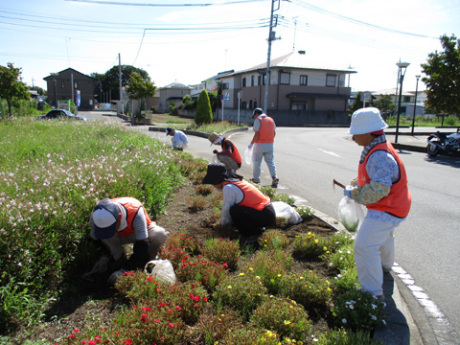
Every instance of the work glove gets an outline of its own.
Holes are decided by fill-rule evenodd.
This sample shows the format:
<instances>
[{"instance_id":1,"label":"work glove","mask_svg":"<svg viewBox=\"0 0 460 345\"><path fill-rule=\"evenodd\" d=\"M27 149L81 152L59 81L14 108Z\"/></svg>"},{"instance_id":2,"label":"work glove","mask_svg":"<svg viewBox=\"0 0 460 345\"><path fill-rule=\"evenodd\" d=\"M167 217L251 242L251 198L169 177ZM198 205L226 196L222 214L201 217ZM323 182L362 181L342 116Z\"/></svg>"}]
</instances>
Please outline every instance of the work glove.
<instances>
[{"instance_id":1,"label":"work glove","mask_svg":"<svg viewBox=\"0 0 460 345\"><path fill-rule=\"evenodd\" d=\"M124 269L120 269L112 273L108 279L108 282L111 284L115 284L119 278L120 277L127 271Z\"/></svg>"},{"instance_id":2,"label":"work glove","mask_svg":"<svg viewBox=\"0 0 460 345\"><path fill-rule=\"evenodd\" d=\"M344 189L344 196L346 196L350 198L351 199L353 199L352 192L356 187L349 185L347 185Z\"/></svg>"},{"instance_id":3,"label":"work glove","mask_svg":"<svg viewBox=\"0 0 460 345\"><path fill-rule=\"evenodd\" d=\"M216 154L217 154L218 151L217 150L213 150L213 153Z\"/></svg>"},{"instance_id":4,"label":"work glove","mask_svg":"<svg viewBox=\"0 0 460 345\"><path fill-rule=\"evenodd\" d=\"M108 269L109 264L110 260L107 256L102 256L94 265L91 271L86 273L82 276L84 279L91 280L93 280L89 277L94 274L98 274L105 273Z\"/></svg>"},{"instance_id":5,"label":"work glove","mask_svg":"<svg viewBox=\"0 0 460 345\"><path fill-rule=\"evenodd\" d=\"M248 149L251 150L253 146L252 142L251 144L248 145Z\"/></svg>"}]
</instances>

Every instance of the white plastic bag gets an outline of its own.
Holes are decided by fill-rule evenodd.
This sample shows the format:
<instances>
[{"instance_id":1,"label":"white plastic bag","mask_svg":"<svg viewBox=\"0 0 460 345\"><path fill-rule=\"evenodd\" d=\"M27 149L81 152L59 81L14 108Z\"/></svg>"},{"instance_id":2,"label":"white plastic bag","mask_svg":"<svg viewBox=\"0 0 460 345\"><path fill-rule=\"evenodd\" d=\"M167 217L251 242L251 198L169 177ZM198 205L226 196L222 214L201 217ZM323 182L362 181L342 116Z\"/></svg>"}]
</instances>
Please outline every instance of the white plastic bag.
<instances>
[{"instance_id":1,"label":"white plastic bag","mask_svg":"<svg viewBox=\"0 0 460 345\"><path fill-rule=\"evenodd\" d=\"M338 214L339 220L344 226L348 231L353 232L357 231L361 224L364 219L365 215L364 207L352 199L345 195L341 200L338 207Z\"/></svg>"},{"instance_id":2,"label":"white plastic bag","mask_svg":"<svg viewBox=\"0 0 460 345\"><path fill-rule=\"evenodd\" d=\"M288 224L299 224L302 220L301 216L300 215L293 207L286 203L281 201L274 201L276 202L272 202L272 204L275 210L276 216L278 218L285 218L288 222Z\"/></svg>"},{"instance_id":3,"label":"white plastic bag","mask_svg":"<svg viewBox=\"0 0 460 345\"><path fill-rule=\"evenodd\" d=\"M160 280L174 284L176 281L176 277L172 263L168 260L163 260L152 260L148 262L145 266L144 271L149 275L156 276ZM153 266L153 268L150 267Z\"/></svg>"},{"instance_id":4,"label":"white plastic bag","mask_svg":"<svg viewBox=\"0 0 460 345\"><path fill-rule=\"evenodd\" d=\"M250 150L249 147L246 147L244 154L245 163L248 165L250 165L252 164L252 160L254 147L253 145Z\"/></svg>"}]
</instances>

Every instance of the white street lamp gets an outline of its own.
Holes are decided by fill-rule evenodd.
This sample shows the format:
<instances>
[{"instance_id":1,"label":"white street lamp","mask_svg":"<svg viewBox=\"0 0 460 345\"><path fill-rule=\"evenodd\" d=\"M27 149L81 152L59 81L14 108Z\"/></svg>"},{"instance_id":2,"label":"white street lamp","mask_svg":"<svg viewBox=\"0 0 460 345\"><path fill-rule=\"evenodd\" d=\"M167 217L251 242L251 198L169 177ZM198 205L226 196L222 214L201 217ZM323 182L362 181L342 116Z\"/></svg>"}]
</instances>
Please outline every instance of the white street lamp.
<instances>
[{"instance_id":1,"label":"white street lamp","mask_svg":"<svg viewBox=\"0 0 460 345\"><path fill-rule=\"evenodd\" d=\"M397 117L397 121L395 137L395 143L397 143L398 142L399 126L401 107L402 88L403 84L404 77L407 67L411 64L409 63L400 61L396 64L398 67L398 71L399 91L399 98L397 112L398 110Z\"/></svg>"}]
</instances>

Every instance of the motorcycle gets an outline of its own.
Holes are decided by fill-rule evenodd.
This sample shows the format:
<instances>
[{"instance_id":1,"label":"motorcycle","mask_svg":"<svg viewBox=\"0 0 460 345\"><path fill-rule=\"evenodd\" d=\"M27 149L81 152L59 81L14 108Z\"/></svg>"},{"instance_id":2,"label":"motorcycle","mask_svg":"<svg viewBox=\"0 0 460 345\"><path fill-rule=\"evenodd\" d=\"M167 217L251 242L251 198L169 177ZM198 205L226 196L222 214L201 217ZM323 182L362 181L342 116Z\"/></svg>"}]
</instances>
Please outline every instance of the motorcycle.
<instances>
[{"instance_id":1,"label":"motorcycle","mask_svg":"<svg viewBox=\"0 0 460 345\"><path fill-rule=\"evenodd\" d=\"M457 128L457 132L448 135L444 133L438 132L430 134L427 140L428 144L426 149L428 154L431 156L435 156L439 153L444 153L449 154L460 153L460 134Z\"/></svg>"}]
</instances>

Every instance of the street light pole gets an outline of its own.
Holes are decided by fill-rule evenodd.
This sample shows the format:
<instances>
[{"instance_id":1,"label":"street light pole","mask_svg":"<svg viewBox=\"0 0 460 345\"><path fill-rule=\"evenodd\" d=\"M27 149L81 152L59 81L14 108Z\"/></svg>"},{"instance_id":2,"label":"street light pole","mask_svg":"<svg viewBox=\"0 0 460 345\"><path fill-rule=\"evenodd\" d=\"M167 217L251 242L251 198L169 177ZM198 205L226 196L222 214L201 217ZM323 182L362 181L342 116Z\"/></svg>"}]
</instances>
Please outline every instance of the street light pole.
<instances>
[{"instance_id":1,"label":"street light pole","mask_svg":"<svg viewBox=\"0 0 460 345\"><path fill-rule=\"evenodd\" d=\"M399 61L396 65L398 66L399 84L399 98L397 112L398 110L397 116L397 120L395 138L395 143L398 143L399 126L400 118L401 105L402 91L403 82L405 73L407 68L410 64L410 63Z\"/></svg>"},{"instance_id":2,"label":"street light pole","mask_svg":"<svg viewBox=\"0 0 460 345\"><path fill-rule=\"evenodd\" d=\"M420 75L416 75L416 88L414 104L413 116L412 123L412 127L411 134L413 137L414 133L415 120L416 112L417 101L418 89L418 83L421 76Z\"/></svg>"}]
</instances>

